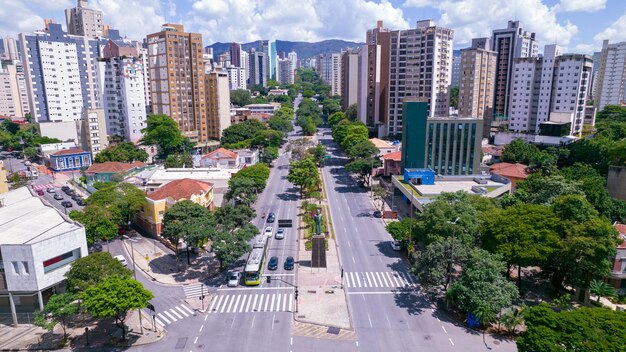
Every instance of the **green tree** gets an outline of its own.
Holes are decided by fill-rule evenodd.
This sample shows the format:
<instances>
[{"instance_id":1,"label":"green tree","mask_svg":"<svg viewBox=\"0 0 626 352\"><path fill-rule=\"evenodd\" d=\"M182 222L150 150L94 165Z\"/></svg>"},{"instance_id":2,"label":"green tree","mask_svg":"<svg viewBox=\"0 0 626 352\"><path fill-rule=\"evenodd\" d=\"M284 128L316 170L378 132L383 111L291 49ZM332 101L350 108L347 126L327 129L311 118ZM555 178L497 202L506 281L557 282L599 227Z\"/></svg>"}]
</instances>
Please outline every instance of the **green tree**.
<instances>
[{"instance_id":1,"label":"green tree","mask_svg":"<svg viewBox=\"0 0 626 352\"><path fill-rule=\"evenodd\" d=\"M115 323L122 331L122 340L126 340L126 330L124 325L128 311L147 307L149 300L154 297L152 293L144 288L142 284L128 276L120 276L112 275L105 278L95 286L89 287L81 294L82 304L86 312L96 318L115 318Z\"/></svg>"},{"instance_id":2,"label":"green tree","mask_svg":"<svg viewBox=\"0 0 626 352\"><path fill-rule=\"evenodd\" d=\"M261 192L263 188L258 185L255 181L249 178L245 177L240 177L236 178L232 178L228 181L229 185L227 192L225 193L225 197L227 201L234 200L236 203L245 205L250 207L257 199L257 195Z\"/></svg>"},{"instance_id":3,"label":"green tree","mask_svg":"<svg viewBox=\"0 0 626 352\"><path fill-rule=\"evenodd\" d=\"M356 104L353 104L349 105L345 112L345 117L350 121L357 121L357 106Z\"/></svg>"},{"instance_id":4,"label":"green tree","mask_svg":"<svg viewBox=\"0 0 626 352\"><path fill-rule=\"evenodd\" d=\"M118 236L118 226L116 222L112 220L113 217L107 209L98 205L88 205L81 210L83 211L73 210L68 214L70 218L82 224L85 228L86 237L88 245L91 245L99 239L111 240Z\"/></svg>"},{"instance_id":5,"label":"green tree","mask_svg":"<svg viewBox=\"0 0 626 352\"><path fill-rule=\"evenodd\" d=\"M373 200L379 204L376 208L380 211L384 211L384 207L385 199L386 199L388 195L388 191L382 186L377 184L372 186L372 190L371 191Z\"/></svg>"},{"instance_id":6,"label":"green tree","mask_svg":"<svg viewBox=\"0 0 626 352\"><path fill-rule=\"evenodd\" d=\"M500 320L510 334L515 334L517 327L524 323L523 315L524 307L520 308L515 308L509 311L501 316Z\"/></svg>"},{"instance_id":7,"label":"green tree","mask_svg":"<svg viewBox=\"0 0 626 352\"><path fill-rule=\"evenodd\" d=\"M125 268L118 260L114 258L107 252L92 253L85 257L80 258L73 262L71 268L65 275L67 282L67 287L70 292L75 293L80 293L84 291L88 288L94 286L108 276L123 276L130 275L131 271Z\"/></svg>"},{"instance_id":8,"label":"green tree","mask_svg":"<svg viewBox=\"0 0 626 352\"><path fill-rule=\"evenodd\" d=\"M300 188L300 197L302 198L305 189L310 189L319 187L321 180L315 162L312 158L307 158L305 159L291 162L288 175L287 180Z\"/></svg>"},{"instance_id":9,"label":"green tree","mask_svg":"<svg viewBox=\"0 0 626 352\"><path fill-rule=\"evenodd\" d=\"M251 104L253 100L249 91L244 89L236 89L238 90L234 90L230 91L230 102L235 106L243 107L243 106Z\"/></svg>"},{"instance_id":10,"label":"green tree","mask_svg":"<svg viewBox=\"0 0 626 352\"><path fill-rule=\"evenodd\" d=\"M310 89L306 89L308 90L304 90L302 94L304 98L310 98L314 96L316 92Z\"/></svg>"},{"instance_id":11,"label":"green tree","mask_svg":"<svg viewBox=\"0 0 626 352\"><path fill-rule=\"evenodd\" d=\"M216 209L215 214L216 227L219 231L233 233L237 230L245 227L252 226L249 222L254 218L255 214L254 210L252 208L244 206L235 206L227 205ZM255 234L259 231L253 232Z\"/></svg>"},{"instance_id":12,"label":"green tree","mask_svg":"<svg viewBox=\"0 0 626 352\"><path fill-rule=\"evenodd\" d=\"M529 162L528 167L529 172L539 172L545 175L551 174L557 171L557 157L549 152L541 151L532 156Z\"/></svg>"},{"instance_id":13,"label":"green tree","mask_svg":"<svg viewBox=\"0 0 626 352\"><path fill-rule=\"evenodd\" d=\"M168 156L166 159L164 164L165 168L189 168L193 167L193 156L189 153L176 153Z\"/></svg>"},{"instance_id":14,"label":"green tree","mask_svg":"<svg viewBox=\"0 0 626 352\"><path fill-rule=\"evenodd\" d=\"M263 160L261 160L265 163L270 164L275 160L278 158L279 154L278 148L274 146L270 146L263 149Z\"/></svg>"},{"instance_id":15,"label":"green tree","mask_svg":"<svg viewBox=\"0 0 626 352\"><path fill-rule=\"evenodd\" d=\"M516 341L519 352L544 351L588 351L592 352L609 351L622 351L626 340L626 324L625 313L602 308L592 308L584 307L569 311L554 312L547 303L543 303L524 310L524 318L526 329L521 338Z\"/></svg>"},{"instance_id":16,"label":"green tree","mask_svg":"<svg viewBox=\"0 0 626 352\"><path fill-rule=\"evenodd\" d=\"M130 163L128 162L138 161L145 162L148 158L148 154L143 149L139 148L130 142L123 142L118 144L112 145L103 150L99 152L94 161L97 163L103 163L108 161L121 162Z\"/></svg>"},{"instance_id":17,"label":"green tree","mask_svg":"<svg viewBox=\"0 0 626 352\"><path fill-rule=\"evenodd\" d=\"M352 123L347 119L343 119L338 122L332 129L332 135L333 139L337 144L341 144L343 140L344 140L346 136L348 131L348 126Z\"/></svg>"},{"instance_id":18,"label":"green tree","mask_svg":"<svg viewBox=\"0 0 626 352\"><path fill-rule=\"evenodd\" d=\"M593 206L593 205L588 202L584 196L580 195L563 195L556 198L552 204L551 207L554 213L562 219L571 221L580 222L586 221L594 217L598 216L598 213Z\"/></svg>"},{"instance_id":19,"label":"green tree","mask_svg":"<svg viewBox=\"0 0 626 352\"><path fill-rule=\"evenodd\" d=\"M320 143L319 142L316 146L308 149L308 152L315 161L317 165L321 167L323 165L324 157L326 154L326 150L325 146Z\"/></svg>"},{"instance_id":20,"label":"green tree","mask_svg":"<svg viewBox=\"0 0 626 352\"><path fill-rule=\"evenodd\" d=\"M35 147L26 147L28 148L24 148L24 154L27 159L31 159L35 158L39 154L39 150Z\"/></svg>"},{"instance_id":21,"label":"green tree","mask_svg":"<svg viewBox=\"0 0 626 352\"><path fill-rule=\"evenodd\" d=\"M439 239L427 245L423 250L419 250L414 253L414 258L413 271L424 290L433 293L437 293L441 289L448 289L448 278L453 268L458 266L463 267L464 263L471 248L462 242L452 237Z\"/></svg>"},{"instance_id":22,"label":"green tree","mask_svg":"<svg viewBox=\"0 0 626 352\"><path fill-rule=\"evenodd\" d=\"M322 111L324 115L329 116L337 112L341 112L341 108L338 101L334 99L327 99L322 102Z\"/></svg>"},{"instance_id":23,"label":"green tree","mask_svg":"<svg viewBox=\"0 0 626 352\"><path fill-rule=\"evenodd\" d=\"M348 125L346 135L344 139L340 143L344 151L349 149L348 148L360 142L364 141L368 141L369 137L368 132L369 134L367 127L361 123L353 123Z\"/></svg>"},{"instance_id":24,"label":"green tree","mask_svg":"<svg viewBox=\"0 0 626 352\"><path fill-rule=\"evenodd\" d=\"M522 201L527 203L549 205L558 197L567 194L573 194L584 195L584 193L580 190L578 182L568 180L560 175L544 176L540 174L531 174L526 180L518 182L515 197Z\"/></svg>"},{"instance_id":25,"label":"green tree","mask_svg":"<svg viewBox=\"0 0 626 352\"><path fill-rule=\"evenodd\" d=\"M189 264L190 262L189 247L196 246L199 241L208 237L208 234L215 225L208 209L190 200L183 200L176 203L165 212L163 220L163 228L162 235L175 245L178 250L180 240L185 242L187 249L187 258Z\"/></svg>"},{"instance_id":26,"label":"green tree","mask_svg":"<svg viewBox=\"0 0 626 352\"><path fill-rule=\"evenodd\" d=\"M220 269L224 269L236 261L245 253L251 250L251 247L247 241L252 238L246 238L249 236L232 236L231 234L224 232L217 232L213 238L211 238L212 242L212 248L217 258L220 262Z\"/></svg>"},{"instance_id":27,"label":"green tree","mask_svg":"<svg viewBox=\"0 0 626 352\"><path fill-rule=\"evenodd\" d=\"M338 124L339 122L340 121L346 118L345 115L345 113L341 112L335 112L329 116L328 121L329 126L332 128Z\"/></svg>"},{"instance_id":28,"label":"green tree","mask_svg":"<svg viewBox=\"0 0 626 352\"><path fill-rule=\"evenodd\" d=\"M401 241L405 243L412 241L414 237L414 233L418 228L417 220L412 218L406 218L406 217L399 221L395 221L391 222L386 225L386 229L391 235L393 239L397 241Z\"/></svg>"},{"instance_id":29,"label":"green tree","mask_svg":"<svg viewBox=\"0 0 626 352\"><path fill-rule=\"evenodd\" d=\"M166 115L149 115L146 124L147 127L141 130L144 135L141 142L144 145L157 145L158 154L161 159L165 159L170 155L180 151L185 139L180 133L178 123L168 116Z\"/></svg>"},{"instance_id":30,"label":"green tree","mask_svg":"<svg viewBox=\"0 0 626 352\"><path fill-rule=\"evenodd\" d=\"M519 292L515 284L508 280L505 276L506 266L500 255L490 253L480 249L475 249L470 252L466 263L459 280L453 283L447 293L448 298L450 298L454 306L461 312L471 312L478 316L479 311L489 317L488 313L495 315L499 310L505 307L510 306L514 299L518 298ZM480 321L484 323L487 321Z\"/></svg>"},{"instance_id":31,"label":"green tree","mask_svg":"<svg viewBox=\"0 0 626 352\"><path fill-rule=\"evenodd\" d=\"M616 297L615 289L610 285L602 281L597 280L593 279L590 284L590 293L597 296L597 302L600 302L600 297Z\"/></svg>"},{"instance_id":32,"label":"green tree","mask_svg":"<svg viewBox=\"0 0 626 352\"><path fill-rule=\"evenodd\" d=\"M58 323L60 325L63 331L63 341L67 340L67 326L73 317L79 313L80 309L78 303L76 302L78 298L75 294L69 293L63 293L59 294L53 294L45 305L44 310L36 313L35 318L35 325L52 332L54 328Z\"/></svg>"},{"instance_id":33,"label":"green tree","mask_svg":"<svg viewBox=\"0 0 626 352\"><path fill-rule=\"evenodd\" d=\"M257 120L251 119L243 122L232 125L225 129L222 134L221 143L224 145L239 143L252 138L260 131L267 129L267 127L261 122Z\"/></svg>"},{"instance_id":34,"label":"green tree","mask_svg":"<svg viewBox=\"0 0 626 352\"><path fill-rule=\"evenodd\" d=\"M299 116L298 120L296 121L296 125L300 127L301 127L302 131L304 135L311 136L316 133L317 129L317 124L312 117L306 115L304 116Z\"/></svg>"},{"instance_id":35,"label":"green tree","mask_svg":"<svg viewBox=\"0 0 626 352\"><path fill-rule=\"evenodd\" d=\"M126 226L128 222L133 220L138 212L147 204L144 192L132 185L127 183L108 183L99 185L102 187L88 197L86 201L88 205L93 205L101 207L108 211L108 219L116 223L121 226Z\"/></svg>"},{"instance_id":36,"label":"green tree","mask_svg":"<svg viewBox=\"0 0 626 352\"><path fill-rule=\"evenodd\" d=\"M256 132L252 140L252 145L255 146L270 147L268 146L275 147L279 147L281 143L284 136L282 132L274 130L269 129L265 130L261 130Z\"/></svg>"},{"instance_id":37,"label":"green tree","mask_svg":"<svg viewBox=\"0 0 626 352\"><path fill-rule=\"evenodd\" d=\"M231 185L230 180L238 178L248 178L254 181L257 186L261 191L265 188L267 180L270 174L270 170L268 166L261 163L256 164L239 170L236 174L232 175L229 181L229 186Z\"/></svg>"},{"instance_id":38,"label":"green tree","mask_svg":"<svg viewBox=\"0 0 626 352\"><path fill-rule=\"evenodd\" d=\"M274 115L268 120L268 125L270 129L286 133L293 131L293 127L291 119Z\"/></svg>"},{"instance_id":39,"label":"green tree","mask_svg":"<svg viewBox=\"0 0 626 352\"><path fill-rule=\"evenodd\" d=\"M369 185L371 181L372 169L381 166L381 161L375 157L370 159L356 159L350 162L345 165L345 170L349 172L355 173L360 182L364 185Z\"/></svg>"},{"instance_id":40,"label":"green tree","mask_svg":"<svg viewBox=\"0 0 626 352\"><path fill-rule=\"evenodd\" d=\"M521 163L526 165L530 164L533 157L540 152L538 148L534 145L530 144L525 141L521 139L515 139L509 144L505 147L501 157L502 161L506 162L515 163Z\"/></svg>"},{"instance_id":41,"label":"green tree","mask_svg":"<svg viewBox=\"0 0 626 352\"><path fill-rule=\"evenodd\" d=\"M626 122L626 108L618 105L606 105L604 109L600 111L598 111L596 117L598 121L608 120L609 121L615 121Z\"/></svg>"},{"instance_id":42,"label":"green tree","mask_svg":"<svg viewBox=\"0 0 626 352\"><path fill-rule=\"evenodd\" d=\"M456 109L458 108L458 101L459 91L459 87L455 86L450 89L450 106Z\"/></svg>"},{"instance_id":43,"label":"green tree","mask_svg":"<svg viewBox=\"0 0 626 352\"><path fill-rule=\"evenodd\" d=\"M350 159L358 159L360 158L365 159L373 158L377 156L381 151L369 140L363 140L347 148L346 153Z\"/></svg>"},{"instance_id":44,"label":"green tree","mask_svg":"<svg viewBox=\"0 0 626 352\"><path fill-rule=\"evenodd\" d=\"M508 208L492 213L485 223L483 233L483 247L493 253L500 253L507 262L507 274L511 265L518 265L518 286L521 287L521 268L525 266L540 265L545 262L558 246L560 239L557 232L559 220L549 207L531 204L517 204Z\"/></svg>"}]
</instances>

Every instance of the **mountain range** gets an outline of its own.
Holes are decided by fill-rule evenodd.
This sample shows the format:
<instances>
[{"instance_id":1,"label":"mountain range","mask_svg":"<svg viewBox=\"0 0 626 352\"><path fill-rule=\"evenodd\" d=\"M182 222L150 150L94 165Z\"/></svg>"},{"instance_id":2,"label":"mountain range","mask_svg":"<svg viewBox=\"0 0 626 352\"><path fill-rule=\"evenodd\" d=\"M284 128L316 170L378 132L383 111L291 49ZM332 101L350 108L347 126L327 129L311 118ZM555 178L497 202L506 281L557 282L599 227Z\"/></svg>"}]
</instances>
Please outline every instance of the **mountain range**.
<instances>
[{"instance_id":1,"label":"mountain range","mask_svg":"<svg viewBox=\"0 0 626 352\"><path fill-rule=\"evenodd\" d=\"M283 52L288 53L294 50L297 54L299 59L304 59L316 56L325 53L340 52L342 49L360 47L365 43L360 43L335 39L334 39L317 42L294 42L290 41L276 40L277 53ZM215 58L216 60L218 55L229 50L230 43L217 42L207 46L213 48ZM258 50L261 40L242 44L242 49L247 51L248 49L253 48Z\"/></svg>"}]
</instances>

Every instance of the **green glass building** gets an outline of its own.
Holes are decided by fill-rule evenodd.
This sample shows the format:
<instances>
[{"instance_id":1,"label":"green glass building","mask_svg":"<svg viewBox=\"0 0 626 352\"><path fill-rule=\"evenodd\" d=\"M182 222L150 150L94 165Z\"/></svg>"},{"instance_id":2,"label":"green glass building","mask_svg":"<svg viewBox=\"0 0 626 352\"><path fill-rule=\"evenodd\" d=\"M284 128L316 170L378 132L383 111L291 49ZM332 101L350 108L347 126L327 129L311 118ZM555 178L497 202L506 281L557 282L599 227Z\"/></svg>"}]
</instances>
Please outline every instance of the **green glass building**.
<instances>
[{"instance_id":1,"label":"green glass building","mask_svg":"<svg viewBox=\"0 0 626 352\"><path fill-rule=\"evenodd\" d=\"M436 175L467 175L480 174L481 148L483 125L483 120L476 118L428 118L428 103L417 98L409 97L404 99L403 104L402 166L402 168L432 169Z\"/></svg>"}]
</instances>

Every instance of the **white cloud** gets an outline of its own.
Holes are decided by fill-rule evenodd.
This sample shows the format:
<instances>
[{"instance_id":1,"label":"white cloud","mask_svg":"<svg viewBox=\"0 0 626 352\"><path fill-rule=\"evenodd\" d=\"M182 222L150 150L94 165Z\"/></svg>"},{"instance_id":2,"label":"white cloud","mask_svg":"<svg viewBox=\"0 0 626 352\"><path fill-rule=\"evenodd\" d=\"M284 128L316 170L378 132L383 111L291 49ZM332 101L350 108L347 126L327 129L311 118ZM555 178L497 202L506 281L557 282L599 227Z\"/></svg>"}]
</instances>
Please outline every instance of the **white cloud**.
<instances>
[{"instance_id":1,"label":"white cloud","mask_svg":"<svg viewBox=\"0 0 626 352\"><path fill-rule=\"evenodd\" d=\"M98 9L103 12L103 19L105 23L110 25L115 29L119 29L121 35L127 35L130 39L141 40L151 33L158 32L163 24L167 22L163 14L171 12L171 7L164 8L159 0L91 0L89 3L91 8Z\"/></svg>"},{"instance_id":2,"label":"white cloud","mask_svg":"<svg viewBox=\"0 0 626 352\"><path fill-rule=\"evenodd\" d=\"M617 20L608 27L594 36L594 40L599 43L606 39L613 43L624 41L626 41L626 15L623 15Z\"/></svg>"},{"instance_id":3,"label":"white cloud","mask_svg":"<svg viewBox=\"0 0 626 352\"><path fill-rule=\"evenodd\" d=\"M523 29L535 33L540 46L549 43L556 43L562 46L567 46L578 31L577 26L569 22L559 23L556 18L556 13L540 0L468 0L461 2L453 0L442 0L432 6L438 9L441 13L441 17L436 23L455 30L454 42L456 46L462 47L471 43L471 39L477 37L489 37L493 29L506 28L506 20L519 20ZM404 5L409 6L414 0L408 0Z\"/></svg>"},{"instance_id":4,"label":"white cloud","mask_svg":"<svg viewBox=\"0 0 626 352\"><path fill-rule=\"evenodd\" d=\"M43 18L36 14L31 7L27 6L22 0L2 0L2 6L0 6L0 35L10 35L16 38L18 33L23 32L27 33L44 27Z\"/></svg>"},{"instance_id":5,"label":"white cloud","mask_svg":"<svg viewBox=\"0 0 626 352\"><path fill-rule=\"evenodd\" d=\"M606 6L606 0L561 0L560 3L554 6L553 10L557 11L572 12L592 12L604 9Z\"/></svg>"},{"instance_id":6,"label":"white cloud","mask_svg":"<svg viewBox=\"0 0 626 352\"><path fill-rule=\"evenodd\" d=\"M316 41L331 38L337 38L364 42L366 30L375 27L377 19L383 20L388 28L409 28L408 22L404 19L403 11L387 1L350 0L330 1L302 0L295 2L291 0L196 0L192 6L193 11L188 14L185 26L192 30L201 32L206 43L218 41L233 41L244 42L262 39L277 39L301 41Z\"/></svg>"}]
</instances>

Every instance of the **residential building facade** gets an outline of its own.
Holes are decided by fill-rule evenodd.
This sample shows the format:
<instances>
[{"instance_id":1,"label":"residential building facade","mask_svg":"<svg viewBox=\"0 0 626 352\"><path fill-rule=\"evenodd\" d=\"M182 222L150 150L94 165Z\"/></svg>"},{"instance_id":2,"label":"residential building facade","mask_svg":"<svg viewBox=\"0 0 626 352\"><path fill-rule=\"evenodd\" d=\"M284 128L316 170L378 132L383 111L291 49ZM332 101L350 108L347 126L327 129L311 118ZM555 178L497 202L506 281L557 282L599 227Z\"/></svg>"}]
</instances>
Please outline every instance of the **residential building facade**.
<instances>
[{"instance_id":1,"label":"residential building facade","mask_svg":"<svg viewBox=\"0 0 626 352\"><path fill-rule=\"evenodd\" d=\"M154 114L165 114L177 121L181 133L195 142L204 142L208 140L208 131L205 121L206 110L204 70L202 44L202 35L198 33L189 33L184 31L184 26L177 24L165 24L160 32L147 35L147 39L150 74L152 110Z\"/></svg>"},{"instance_id":2,"label":"residential building facade","mask_svg":"<svg viewBox=\"0 0 626 352\"><path fill-rule=\"evenodd\" d=\"M97 10L87 8L88 4L88 0L77 0L77 7L68 9L65 10L65 14L68 32L69 34L94 38L95 37L100 37L104 36L104 27L102 15L102 12Z\"/></svg>"},{"instance_id":3,"label":"residential building facade","mask_svg":"<svg viewBox=\"0 0 626 352\"><path fill-rule=\"evenodd\" d=\"M277 62L276 80L281 84L287 85L294 84L295 74L295 69L292 60L286 59L278 59Z\"/></svg>"},{"instance_id":4,"label":"residential building facade","mask_svg":"<svg viewBox=\"0 0 626 352\"><path fill-rule=\"evenodd\" d=\"M56 172L73 171L77 171L84 167L87 168L92 165L92 155L90 152L77 148L72 148L70 149L66 149L55 152L48 155L44 155L46 166Z\"/></svg>"},{"instance_id":5,"label":"residential building facade","mask_svg":"<svg viewBox=\"0 0 626 352\"><path fill-rule=\"evenodd\" d=\"M30 111L28 99L28 94L23 67L19 61L14 61L4 60L0 62L0 115L12 117L17 117L24 118Z\"/></svg>"},{"instance_id":6,"label":"residential building facade","mask_svg":"<svg viewBox=\"0 0 626 352\"><path fill-rule=\"evenodd\" d=\"M349 49L342 52L341 65L341 108L345 111L350 105L358 103L357 102L359 87L359 60L360 50L358 49Z\"/></svg>"},{"instance_id":7,"label":"residential building facade","mask_svg":"<svg viewBox=\"0 0 626 352\"><path fill-rule=\"evenodd\" d=\"M250 48L249 55L249 75L248 82L249 86L258 85L265 87L267 86L267 57L262 51L260 52Z\"/></svg>"},{"instance_id":8,"label":"residential building facade","mask_svg":"<svg viewBox=\"0 0 626 352\"><path fill-rule=\"evenodd\" d=\"M91 153L94 158L101 150L103 150L109 146L104 109L85 109L83 112L83 117L79 129L79 133L80 145Z\"/></svg>"},{"instance_id":9,"label":"residential building facade","mask_svg":"<svg viewBox=\"0 0 626 352\"><path fill-rule=\"evenodd\" d=\"M341 71L342 65L341 61L342 57L341 53L327 53L325 54L320 54L317 61L317 70L322 80L332 87L330 93L332 95L341 95Z\"/></svg>"},{"instance_id":10,"label":"residential building facade","mask_svg":"<svg viewBox=\"0 0 626 352\"><path fill-rule=\"evenodd\" d=\"M206 103L206 118L207 134L208 138L218 140L221 138L223 130L229 127L231 123L230 114L230 90L228 76L227 72L223 70L217 70L205 74L205 90L206 96L204 100Z\"/></svg>"},{"instance_id":11,"label":"residential building facade","mask_svg":"<svg viewBox=\"0 0 626 352\"><path fill-rule=\"evenodd\" d=\"M595 105L599 111L608 105L620 105L626 103L626 42L611 44L605 39L599 57L599 64L597 74L597 79L594 85L594 99Z\"/></svg>"},{"instance_id":12,"label":"residential building facade","mask_svg":"<svg viewBox=\"0 0 626 352\"><path fill-rule=\"evenodd\" d=\"M246 89L247 85L247 80L245 68L233 66L229 66L225 68L228 77L229 89L232 90L242 89Z\"/></svg>"},{"instance_id":13,"label":"residential building facade","mask_svg":"<svg viewBox=\"0 0 626 352\"><path fill-rule=\"evenodd\" d=\"M229 47L230 61L231 65L237 67L242 67L241 60L241 51L242 53L241 45L238 43L233 43L235 42L231 43Z\"/></svg>"},{"instance_id":14,"label":"residential building facade","mask_svg":"<svg viewBox=\"0 0 626 352\"><path fill-rule=\"evenodd\" d=\"M2 56L0 56L0 58L11 61L20 60L19 53L17 46L16 39L10 36L5 36L7 37L2 38L3 46L4 51Z\"/></svg>"}]
</instances>

